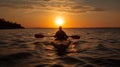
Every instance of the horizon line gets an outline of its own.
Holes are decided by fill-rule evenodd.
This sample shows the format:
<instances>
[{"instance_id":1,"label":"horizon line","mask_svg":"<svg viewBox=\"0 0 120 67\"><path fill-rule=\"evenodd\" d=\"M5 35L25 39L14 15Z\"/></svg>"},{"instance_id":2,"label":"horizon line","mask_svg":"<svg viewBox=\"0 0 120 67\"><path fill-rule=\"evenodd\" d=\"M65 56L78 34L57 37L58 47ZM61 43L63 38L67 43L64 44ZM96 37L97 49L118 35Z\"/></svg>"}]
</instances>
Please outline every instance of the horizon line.
<instances>
[{"instance_id":1,"label":"horizon line","mask_svg":"<svg viewBox=\"0 0 120 67\"><path fill-rule=\"evenodd\" d=\"M79 28L84 29L90 29L88 28L97 29L97 28L100 29L108 29L106 28L110 29L114 29L115 28L120 29L120 27L72 27L68 28L66 27L63 29L81 29ZM57 28L49 27L29 27L25 29L49 29L47 28L51 29L55 29Z\"/></svg>"}]
</instances>

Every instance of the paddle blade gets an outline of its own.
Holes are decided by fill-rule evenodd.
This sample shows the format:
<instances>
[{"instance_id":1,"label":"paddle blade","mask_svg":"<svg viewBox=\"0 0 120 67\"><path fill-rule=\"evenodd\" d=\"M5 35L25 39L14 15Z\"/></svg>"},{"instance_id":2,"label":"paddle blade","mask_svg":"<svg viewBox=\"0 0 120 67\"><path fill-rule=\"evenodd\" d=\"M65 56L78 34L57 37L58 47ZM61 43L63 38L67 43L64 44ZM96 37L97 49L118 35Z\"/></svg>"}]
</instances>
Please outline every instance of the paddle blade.
<instances>
[{"instance_id":1,"label":"paddle blade","mask_svg":"<svg viewBox=\"0 0 120 67\"><path fill-rule=\"evenodd\" d=\"M78 35L74 35L72 36L71 37L71 38L76 39L80 39L80 36Z\"/></svg>"},{"instance_id":2,"label":"paddle blade","mask_svg":"<svg viewBox=\"0 0 120 67\"><path fill-rule=\"evenodd\" d=\"M44 36L45 35L39 34L35 34L35 38L43 38Z\"/></svg>"}]
</instances>

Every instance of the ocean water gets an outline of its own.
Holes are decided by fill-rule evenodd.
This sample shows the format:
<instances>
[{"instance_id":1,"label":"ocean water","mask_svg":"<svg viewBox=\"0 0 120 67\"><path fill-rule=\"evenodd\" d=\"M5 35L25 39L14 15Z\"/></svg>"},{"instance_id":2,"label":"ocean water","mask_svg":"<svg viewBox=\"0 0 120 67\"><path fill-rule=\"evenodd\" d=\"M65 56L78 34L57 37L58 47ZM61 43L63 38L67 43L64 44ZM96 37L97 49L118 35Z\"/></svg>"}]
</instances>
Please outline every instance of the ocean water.
<instances>
[{"instance_id":1,"label":"ocean water","mask_svg":"<svg viewBox=\"0 0 120 67\"><path fill-rule=\"evenodd\" d=\"M51 45L51 41L55 40L54 39L53 37L35 38L34 35L40 33L49 36L54 35L57 30L58 29L12 29L10 30L0 30L0 67L120 67L120 29L64 29L65 32L69 35L80 35L81 38L77 40L75 39L69 38L69 39L71 42L71 44L69 48L68 47L68 52L67 52L63 55L58 55L56 49Z\"/></svg>"}]
</instances>

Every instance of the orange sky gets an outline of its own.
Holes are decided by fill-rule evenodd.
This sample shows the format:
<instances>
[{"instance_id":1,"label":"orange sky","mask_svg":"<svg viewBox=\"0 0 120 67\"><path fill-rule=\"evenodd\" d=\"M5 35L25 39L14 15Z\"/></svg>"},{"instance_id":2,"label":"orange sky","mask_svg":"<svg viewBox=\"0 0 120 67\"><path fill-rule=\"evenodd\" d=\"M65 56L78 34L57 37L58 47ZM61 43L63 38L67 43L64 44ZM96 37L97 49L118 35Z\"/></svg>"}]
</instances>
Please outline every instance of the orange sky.
<instances>
[{"instance_id":1,"label":"orange sky","mask_svg":"<svg viewBox=\"0 0 120 67\"><path fill-rule=\"evenodd\" d=\"M64 28L73 28L90 27L120 27L120 6L119 4L120 0L98 0L100 1L96 0L42 0L38 1L38 0L33 1L29 0L13 0L7 1L9 0L4 0L0 2L0 18L5 18L6 20L15 21L18 23L19 23L25 27L29 28L32 27L36 27L53 28L58 27L55 23L56 17L59 16L63 17L65 22L63 25Z\"/></svg>"}]
</instances>

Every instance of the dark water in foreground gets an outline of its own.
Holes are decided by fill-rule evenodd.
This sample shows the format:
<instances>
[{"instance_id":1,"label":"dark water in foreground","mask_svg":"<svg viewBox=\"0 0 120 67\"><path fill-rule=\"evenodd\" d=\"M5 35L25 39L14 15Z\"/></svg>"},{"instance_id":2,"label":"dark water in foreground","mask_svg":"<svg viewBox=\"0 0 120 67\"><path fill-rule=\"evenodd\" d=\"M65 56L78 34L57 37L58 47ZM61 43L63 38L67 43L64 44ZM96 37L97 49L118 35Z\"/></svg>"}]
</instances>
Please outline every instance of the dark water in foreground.
<instances>
[{"instance_id":1,"label":"dark water in foreground","mask_svg":"<svg viewBox=\"0 0 120 67\"><path fill-rule=\"evenodd\" d=\"M66 54L61 56L57 54L56 50L55 49L50 43L50 42L55 39L51 37L47 37L40 39L38 39L34 38L34 34L38 33L42 33L46 35L54 35L54 33L58 30L56 29L17 29L13 30L0 30L0 67L119 67L120 65L120 29L64 29L64 30L68 35L72 35L76 34L81 36L81 39L77 40L71 39L72 38L68 39L72 41L71 45Z\"/></svg>"}]
</instances>

